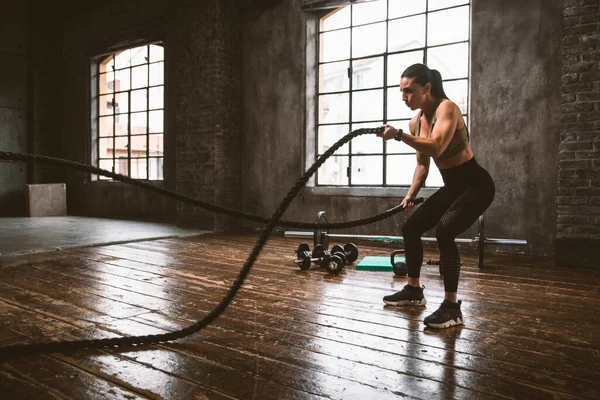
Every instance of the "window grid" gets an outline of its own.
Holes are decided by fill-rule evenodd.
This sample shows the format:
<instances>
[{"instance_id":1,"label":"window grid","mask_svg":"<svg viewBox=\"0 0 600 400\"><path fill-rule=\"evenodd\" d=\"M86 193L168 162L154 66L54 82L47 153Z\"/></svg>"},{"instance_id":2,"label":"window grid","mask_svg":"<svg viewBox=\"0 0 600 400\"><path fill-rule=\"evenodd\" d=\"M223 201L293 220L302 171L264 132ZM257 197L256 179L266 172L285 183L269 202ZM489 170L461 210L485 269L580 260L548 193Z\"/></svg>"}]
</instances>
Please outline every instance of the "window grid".
<instances>
[{"instance_id":1,"label":"window grid","mask_svg":"<svg viewBox=\"0 0 600 400\"><path fill-rule=\"evenodd\" d=\"M319 132L321 127L347 124L351 127L350 131L354 130L353 125L374 124L380 124L382 120L367 120L353 121L353 98L356 93L378 90L382 90L383 116L383 122L388 123L388 96L387 91L396 85L388 85L388 60L390 56L421 51L423 55L423 63L427 65L428 50L438 48L462 44L469 46L471 25L469 20L468 26L467 39L447 42L439 44L429 45L429 14L466 7L470 10L470 1L468 0L452 6L439 8L433 10L429 10L429 0L426 0L425 11L396 17L389 19L390 11L389 2L395 0L387 0L385 18L361 24L353 24L355 5L350 5L349 25L332 29L322 29L321 25L318 32L317 47L321 49L321 38L324 33L349 30L349 58L336 59L325 61L318 60L317 79L320 83L321 66L329 64L344 62L348 63L348 90L331 91L319 89L317 93L317 107L323 94L330 95L348 93L348 122L324 122L319 121L320 111L317 115L317 133L315 142L315 153L317 157L322 154L319 150L320 137ZM384 186L391 187L408 186L404 184L388 184L387 180L388 156L414 155L415 151L396 152L388 150L387 142L383 142L382 152L369 152L354 154L352 150L353 141L349 141L347 154L338 152L333 156L340 155L348 158L347 177L347 183L340 186ZM389 51L389 26L390 22L411 18L423 14L425 18L424 41L424 46L416 47L404 50ZM353 51L354 29L381 23L385 21L385 51L381 53L370 54L353 58ZM353 62L378 57L383 58L383 86L368 87L361 89L354 89L353 68ZM352 180L352 165L353 159L366 156L382 156L382 184L355 184ZM468 111L468 93L470 85L470 78L468 70L464 76L443 79L444 84L457 81L466 81L467 89L467 95L463 117L467 119ZM317 186L324 185L320 183L319 169L316 173ZM404 118L394 119L400 121L407 120Z\"/></svg>"},{"instance_id":2,"label":"window grid","mask_svg":"<svg viewBox=\"0 0 600 400\"><path fill-rule=\"evenodd\" d=\"M162 43L152 43L147 45L128 49L114 53L98 61L97 66L98 75L97 86L98 99L96 109L98 131L96 141L96 157L100 168L105 169L141 180L163 180L164 149L164 54L161 50L158 54L158 58L153 60L156 49L162 47ZM132 132L136 127L132 125L132 115L145 113L144 132ZM145 85L134 85L133 69L145 66ZM132 93L144 91L146 95L144 107L133 108ZM162 107L151 107L151 89L163 88L162 96L155 99L161 102ZM161 129L157 132L151 129L151 112L160 112ZM124 72L128 75L128 89L117 90L117 75ZM103 134L101 121L102 117L112 117L112 131L110 135ZM126 156L117 156L117 138L126 138ZM102 153L102 146L100 142L104 139L112 139L112 150L109 157ZM117 67L117 57L124 52L129 52L129 64L123 67ZM118 135L118 121L120 117L127 117L126 135ZM132 52L145 50L145 62L134 64ZM117 98L118 94L127 98L127 112L119 112ZM113 96L110 102L110 112L102 112L103 102L102 98L109 95ZM153 66L157 67L159 75L157 84L151 84L151 70ZM151 135L163 137L156 144L157 149L153 152L150 139ZM143 144L142 149L134 149L133 141L143 136ZM113 90L108 91L102 88L103 81L107 87L111 81ZM103 162L109 162L110 168L104 168ZM107 177L98 176L102 180L111 180ZM140 164L140 160L144 161L143 172ZM131 168L134 160L135 170ZM108 77L112 76L112 81Z\"/></svg>"}]
</instances>

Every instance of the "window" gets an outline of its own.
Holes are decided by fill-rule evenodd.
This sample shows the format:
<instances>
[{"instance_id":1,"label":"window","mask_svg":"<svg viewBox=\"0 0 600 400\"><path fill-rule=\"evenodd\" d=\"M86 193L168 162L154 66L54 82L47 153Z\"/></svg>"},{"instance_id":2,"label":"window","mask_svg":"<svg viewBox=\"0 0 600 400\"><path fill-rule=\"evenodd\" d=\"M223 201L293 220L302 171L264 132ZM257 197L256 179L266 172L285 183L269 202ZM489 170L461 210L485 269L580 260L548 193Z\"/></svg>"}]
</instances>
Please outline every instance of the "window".
<instances>
[{"instance_id":1,"label":"window","mask_svg":"<svg viewBox=\"0 0 600 400\"><path fill-rule=\"evenodd\" d=\"M399 87L400 75L405 68L414 63L426 63L430 68L439 70L444 80L444 88L449 98L459 106L466 120L468 109L470 10L469 0L425 0L415 1L393 0L379 0L345 6L334 11L319 20L317 53L318 65L317 77L315 156L321 155L333 144L349 132L364 127L372 127L387 123L408 132L408 123L415 113L403 104ZM415 151L403 143L392 140L385 142L373 135L357 137L337 151L317 172L316 185L341 186L405 186L411 184L416 161ZM432 161L426 186L435 187L443 184L437 167Z\"/></svg>"},{"instance_id":2,"label":"window","mask_svg":"<svg viewBox=\"0 0 600 400\"><path fill-rule=\"evenodd\" d=\"M164 49L161 43L154 43L117 52L97 59L93 66L92 93L92 131L93 135L92 155L93 163L100 168L137 179L152 180L163 180L164 150ZM110 179L101 175L98 179Z\"/></svg>"}]
</instances>

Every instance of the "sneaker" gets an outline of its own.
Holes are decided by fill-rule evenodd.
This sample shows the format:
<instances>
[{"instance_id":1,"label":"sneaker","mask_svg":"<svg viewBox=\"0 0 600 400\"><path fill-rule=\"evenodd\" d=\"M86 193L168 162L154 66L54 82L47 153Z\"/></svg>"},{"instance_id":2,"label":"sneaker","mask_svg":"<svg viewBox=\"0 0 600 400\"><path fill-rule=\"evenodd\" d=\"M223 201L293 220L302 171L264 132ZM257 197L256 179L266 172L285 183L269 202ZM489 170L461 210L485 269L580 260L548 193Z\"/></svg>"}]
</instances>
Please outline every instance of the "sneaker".
<instances>
[{"instance_id":1,"label":"sneaker","mask_svg":"<svg viewBox=\"0 0 600 400\"><path fill-rule=\"evenodd\" d=\"M424 296L423 292L424 286L418 287L411 286L407 284L402 290L391 295L385 296L383 299L384 303L391 305L413 305L424 306L427 302Z\"/></svg>"},{"instance_id":2,"label":"sneaker","mask_svg":"<svg viewBox=\"0 0 600 400\"><path fill-rule=\"evenodd\" d=\"M444 300L439 308L435 312L424 319L424 324L429 327L441 329L457 325L464 325L464 319L460 308L462 301L459 300L458 303L454 303L447 300Z\"/></svg>"}]
</instances>

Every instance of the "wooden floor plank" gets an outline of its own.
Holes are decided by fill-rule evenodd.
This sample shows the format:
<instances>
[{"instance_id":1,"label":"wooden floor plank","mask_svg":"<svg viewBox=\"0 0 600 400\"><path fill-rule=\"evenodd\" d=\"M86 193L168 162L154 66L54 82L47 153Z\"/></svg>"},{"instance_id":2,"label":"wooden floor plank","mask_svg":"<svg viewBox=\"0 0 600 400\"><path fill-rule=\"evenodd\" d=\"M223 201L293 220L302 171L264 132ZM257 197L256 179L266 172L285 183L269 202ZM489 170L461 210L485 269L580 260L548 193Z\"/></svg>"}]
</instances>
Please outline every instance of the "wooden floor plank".
<instances>
[{"instance_id":1,"label":"wooden floor plank","mask_svg":"<svg viewBox=\"0 0 600 400\"><path fill-rule=\"evenodd\" d=\"M148 398L307 399L318 398L499 398L599 398L600 362L599 312L600 278L596 272L587 270L563 270L552 266L548 259L498 254L486 255L486 269L478 270L476 254L464 251L460 290L467 326L443 331L425 330L421 320L442 301L443 285L436 266L423 266L422 277L429 302L427 309L405 309L384 306L380 297L401 288L407 280L385 273L357 271L351 265L337 277L317 268L301 272L292 262L298 241L273 236L264 248L243 287L224 314L201 332L176 342L133 349L81 351L0 362L0 389L6 388L18 398L101 398L101 394L115 389L115 397ZM216 234L192 238L170 239L79 249L0 260L0 345L72 338L92 338L160 333L182 328L203 317L224 297L258 238L253 234ZM391 245L360 245L361 255L388 255ZM426 258L436 258L435 249L426 248Z\"/></svg>"}]
</instances>

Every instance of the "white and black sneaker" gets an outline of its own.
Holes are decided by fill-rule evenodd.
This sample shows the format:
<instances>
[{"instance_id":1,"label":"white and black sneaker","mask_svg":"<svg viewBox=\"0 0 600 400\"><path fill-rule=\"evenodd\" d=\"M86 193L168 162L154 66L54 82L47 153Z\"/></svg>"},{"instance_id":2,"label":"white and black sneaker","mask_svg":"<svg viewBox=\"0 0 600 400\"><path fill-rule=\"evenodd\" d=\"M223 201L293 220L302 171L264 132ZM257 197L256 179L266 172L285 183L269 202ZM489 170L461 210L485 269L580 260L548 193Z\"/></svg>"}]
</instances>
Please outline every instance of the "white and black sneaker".
<instances>
[{"instance_id":1,"label":"white and black sneaker","mask_svg":"<svg viewBox=\"0 0 600 400\"><path fill-rule=\"evenodd\" d=\"M420 287L411 286L407 284L402 290L391 295L384 296L383 299L384 303L391 305L404 305L425 306L427 302L424 296L423 292L424 286Z\"/></svg>"},{"instance_id":2,"label":"white and black sneaker","mask_svg":"<svg viewBox=\"0 0 600 400\"><path fill-rule=\"evenodd\" d=\"M424 319L424 323L427 327L442 329L457 325L464 325L464 319L460 307L462 302L460 300L456 303L446 300L444 300L440 306L435 312Z\"/></svg>"}]
</instances>

